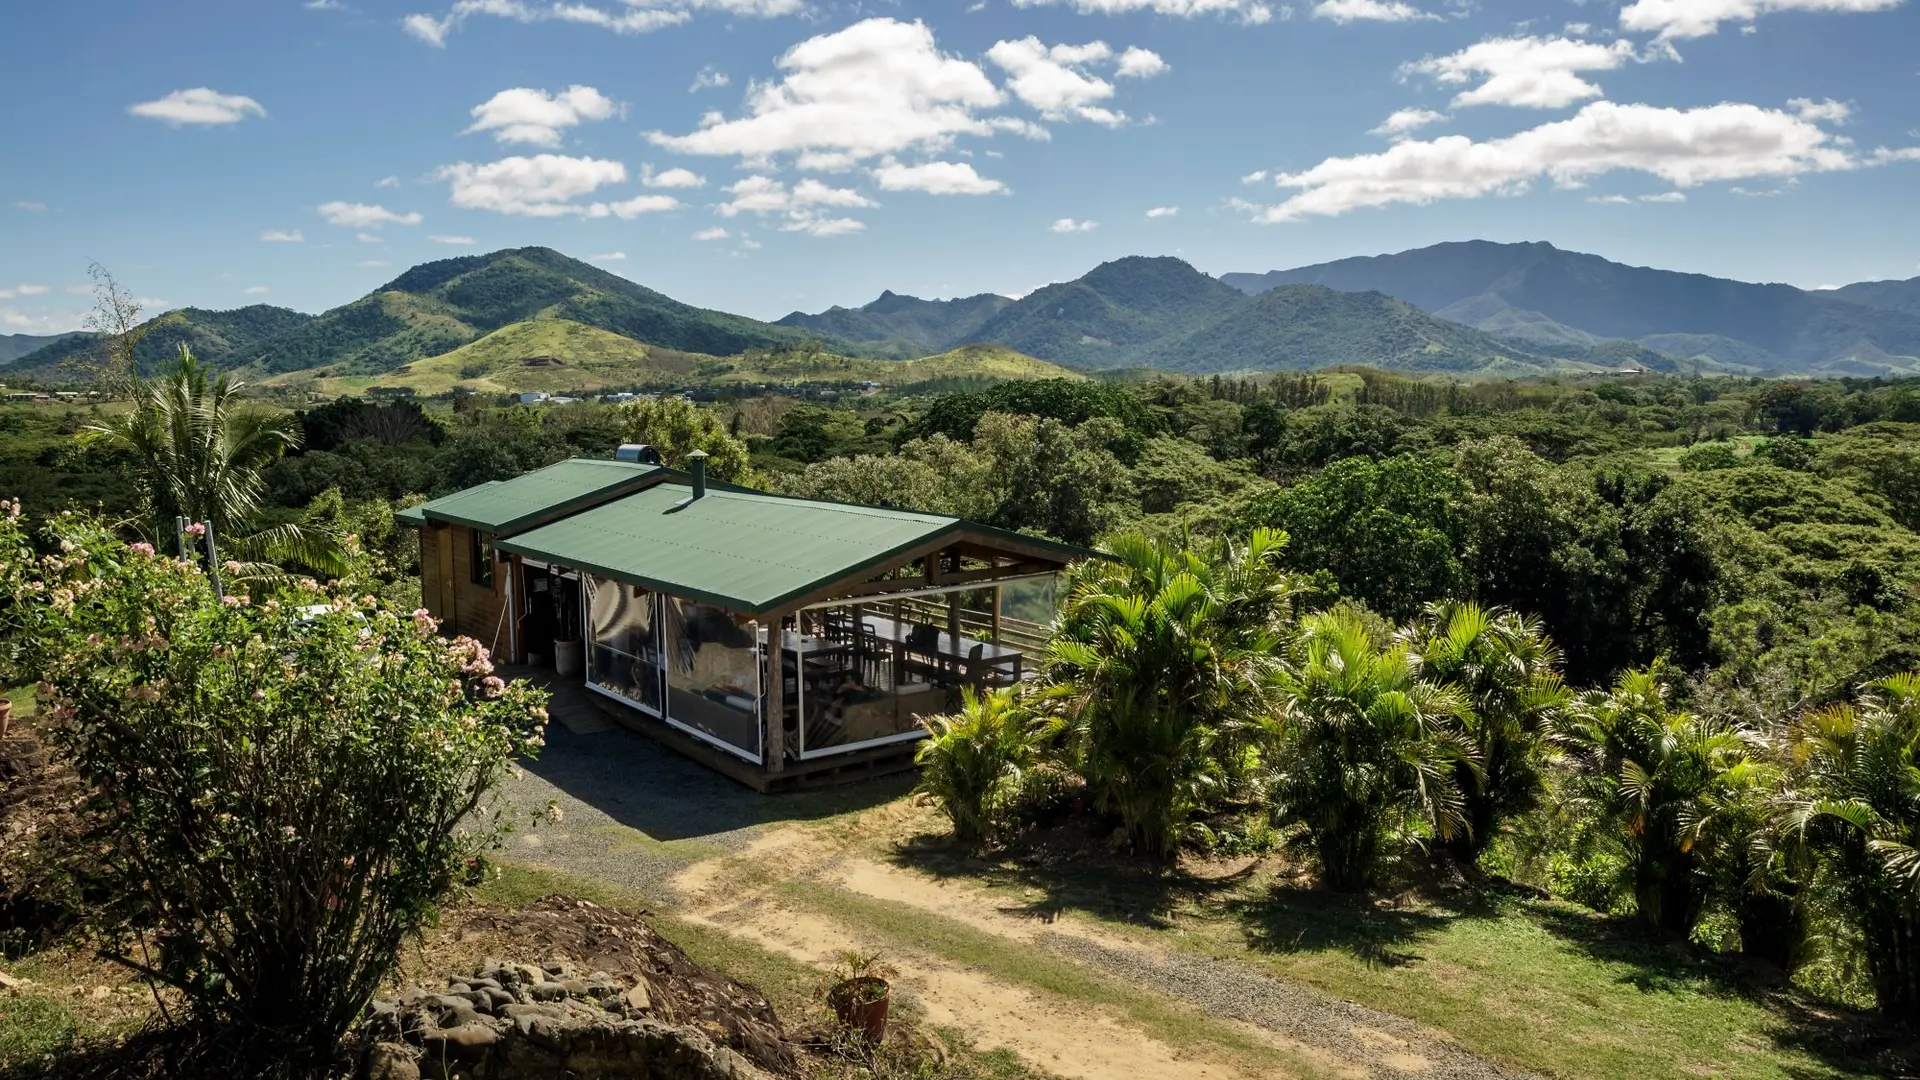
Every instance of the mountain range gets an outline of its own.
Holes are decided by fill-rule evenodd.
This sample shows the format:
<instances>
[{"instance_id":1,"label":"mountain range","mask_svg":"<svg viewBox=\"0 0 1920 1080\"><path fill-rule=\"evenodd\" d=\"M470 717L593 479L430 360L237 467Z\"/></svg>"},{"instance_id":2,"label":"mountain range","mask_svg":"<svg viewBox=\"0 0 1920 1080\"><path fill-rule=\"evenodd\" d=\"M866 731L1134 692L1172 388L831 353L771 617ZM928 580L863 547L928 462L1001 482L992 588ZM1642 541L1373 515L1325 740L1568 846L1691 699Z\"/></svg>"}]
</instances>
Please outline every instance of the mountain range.
<instances>
[{"instance_id":1,"label":"mountain range","mask_svg":"<svg viewBox=\"0 0 1920 1080\"><path fill-rule=\"evenodd\" d=\"M74 335L70 334L42 335L18 334L0 335L0 365L5 365L21 357Z\"/></svg>"},{"instance_id":2,"label":"mountain range","mask_svg":"<svg viewBox=\"0 0 1920 1080\"><path fill-rule=\"evenodd\" d=\"M186 343L206 362L283 380L295 374L343 386L402 380L419 361L441 357L434 379L449 383L517 376L512 350L590 342L601 380L617 382L620 356L654 372L667 354L712 358L756 354L836 355L867 360L929 357L979 342L1081 370L1143 368L1188 372L1292 370L1351 364L1470 375L1629 368L1766 374L1920 374L1920 278L1813 291L1628 266L1546 245L1467 242L1260 274L1207 275L1175 257L1127 257L1015 299L991 294L931 301L888 291L866 306L789 315L772 323L686 304L548 248L521 248L420 264L360 299L316 316L262 304L226 312L183 308L152 319L136 355L152 366ZM75 334L52 340L5 365L9 376L74 382L99 352L99 335ZM484 362L454 354L485 340ZM563 323L576 329L550 334L533 328ZM566 364L568 356L523 357ZM739 370L774 370L759 360Z\"/></svg>"}]
</instances>

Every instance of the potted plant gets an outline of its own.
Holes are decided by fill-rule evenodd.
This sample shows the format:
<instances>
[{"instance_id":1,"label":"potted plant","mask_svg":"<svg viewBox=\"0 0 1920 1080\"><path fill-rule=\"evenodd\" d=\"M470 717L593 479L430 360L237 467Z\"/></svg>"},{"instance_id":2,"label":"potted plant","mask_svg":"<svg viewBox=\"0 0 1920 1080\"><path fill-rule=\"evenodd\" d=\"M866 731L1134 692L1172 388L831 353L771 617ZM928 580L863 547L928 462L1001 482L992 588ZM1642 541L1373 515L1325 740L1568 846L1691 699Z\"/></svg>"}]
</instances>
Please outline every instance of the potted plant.
<instances>
[{"instance_id":1,"label":"potted plant","mask_svg":"<svg viewBox=\"0 0 1920 1080\"><path fill-rule=\"evenodd\" d=\"M826 999L842 1026L859 1032L869 1044L878 1045L884 1040L890 1004L890 984L887 977L894 973L881 963L878 954L866 955L848 951L842 954L831 972L832 982L826 992Z\"/></svg>"}]
</instances>

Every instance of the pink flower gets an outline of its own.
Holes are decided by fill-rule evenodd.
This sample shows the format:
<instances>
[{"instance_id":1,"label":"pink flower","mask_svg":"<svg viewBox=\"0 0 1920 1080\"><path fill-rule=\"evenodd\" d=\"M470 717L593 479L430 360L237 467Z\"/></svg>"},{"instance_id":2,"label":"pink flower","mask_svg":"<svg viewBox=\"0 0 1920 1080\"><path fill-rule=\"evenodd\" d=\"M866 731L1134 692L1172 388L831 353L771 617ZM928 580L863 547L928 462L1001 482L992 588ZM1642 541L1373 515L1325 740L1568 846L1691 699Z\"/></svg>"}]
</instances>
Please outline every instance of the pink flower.
<instances>
[{"instance_id":1,"label":"pink flower","mask_svg":"<svg viewBox=\"0 0 1920 1080\"><path fill-rule=\"evenodd\" d=\"M486 698L497 698L504 692L505 684L503 680L497 676L489 675L481 683Z\"/></svg>"},{"instance_id":2,"label":"pink flower","mask_svg":"<svg viewBox=\"0 0 1920 1080\"><path fill-rule=\"evenodd\" d=\"M129 546L130 550L135 553L144 556L153 556L155 553L155 549L152 544L144 542L137 542Z\"/></svg>"},{"instance_id":3,"label":"pink flower","mask_svg":"<svg viewBox=\"0 0 1920 1080\"><path fill-rule=\"evenodd\" d=\"M251 695L251 700L258 701L264 700L266 695L262 689L255 689Z\"/></svg>"},{"instance_id":4,"label":"pink flower","mask_svg":"<svg viewBox=\"0 0 1920 1080\"><path fill-rule=\"evenodd\" d=\"M186 527L185 534L196 537L203 537L206 533L206 527L204 523L195 522Z\"/></svg>"}]
</instances>

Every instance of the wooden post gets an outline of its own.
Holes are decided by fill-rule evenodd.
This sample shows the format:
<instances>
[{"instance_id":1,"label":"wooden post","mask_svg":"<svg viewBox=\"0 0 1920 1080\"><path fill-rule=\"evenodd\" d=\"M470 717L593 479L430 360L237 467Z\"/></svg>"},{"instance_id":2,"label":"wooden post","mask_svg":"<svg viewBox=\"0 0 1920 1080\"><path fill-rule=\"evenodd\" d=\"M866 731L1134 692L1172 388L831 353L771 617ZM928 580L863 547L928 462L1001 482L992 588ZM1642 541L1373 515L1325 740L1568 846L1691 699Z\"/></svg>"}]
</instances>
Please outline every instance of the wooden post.
<instances>
[{"instance_id":1,"label":"wooden post","mask_svg":"<svg viewBox=\"0 0 1920 1080\"><path fill-rule=\"evenodd\" d=\"M993 644L997 646L1002 644L1001 635L1001 626L1003 591L1003 586L995 585L992 590L992 604L990 637Z\"/></svg>"},{"instance_id":2,"label":"wooden post","mask_svg":"<svg viewBox=\"0 0 1920 1080\"><path fill-rule=\"evenodd\" d=\"M958 675L963 669L964 661L960 646L961 638L960 592L954 591L948 593L948 611L949 633L953 654L951 661L954 672Z\"/></svg>"},{"instance_id":3,"label":"wooden post","mask_svg":"<svg viewBox=\"0 0 1920 1080\"><path fill-rule=\"evenodd\" d=\"M763 731L762 754L764 771L770 776L783 772L786 753L784 718L784 682L783 661L784 617L776 616L771 619L764 661L766 691L763 695Z\"/></svg>"}]
</instances>

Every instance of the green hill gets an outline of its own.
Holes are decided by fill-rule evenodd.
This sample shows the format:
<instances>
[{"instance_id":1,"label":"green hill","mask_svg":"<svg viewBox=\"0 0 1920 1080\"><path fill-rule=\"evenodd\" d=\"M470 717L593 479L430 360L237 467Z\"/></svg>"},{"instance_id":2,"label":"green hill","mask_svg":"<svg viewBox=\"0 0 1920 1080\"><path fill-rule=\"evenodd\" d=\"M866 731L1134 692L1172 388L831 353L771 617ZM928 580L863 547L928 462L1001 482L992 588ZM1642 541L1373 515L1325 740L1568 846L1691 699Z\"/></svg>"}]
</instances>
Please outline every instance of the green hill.
<instances>
[{"instance_id":1,"label":"green hill","mask_svg":"<svg viewBox=\"0 0 1920 1080\"><path fill-rule=\"evenodd\" d=\"M15 360L72 336L72 333L48 335L14 334L0 334L0 365L10 364Z\"/></svg>"},{"instance_id":2,"label":"green hill","mask_svg":"<svg viewBox=\"0 0 1920 1080\"><path fill-rule=\"evenodd\" d=\"M855 310L837 306L816 315L794 312L777 321L778 325L809 331L823 337L851 343L874 355L908 357L946 350L965 342L976 340L986 322L1016 301L992 293L945 301L925 300L888 291L872 302Z\"/></svg>"},{"instance_id":3,"label":"green hill","mask_svg":"<svg viewBox=\"0 0 1920 1080\"><path fill-rule=\"evenodd\" d=\"M1068 370L994 345L975 345L915 360L893 361L849 357L807 348L760 350L723 357L662 348L568 319L538 319L509 324L459 348L378 374L338 374L310 371L285 372L266 381L270 385L293 386L328 395L362 393L374 386L410 388L423 396L444 393L457 388L489 393L538 391L583 394L615 389L658 389L769 383L841 384L867 382L893 387L948 381L964 382L1040 378L1081 378Z\"/></svg>"},{"instance_id":4,"label":"green hill","mask_svg":"<svg viewBox=\"0 0 1920 1080\"><path fill-rule=\"evenodd\" d=\"M327 376L374 375L450 351L511 324L536 319L566 319L668 349L723 355L754 349L801 344L814 335L731 314L697 308L547 248L531 247L425 263L408 271L369 295L320 315L310 323L240 355L235 361L274 373L324 368Z\"/></svg>"},{"instance_id":5,"label":"green hill","mask_svg":"<svg viewBox=\"0 0 1920 1080\"><path fill-rule=\"evenodd\" d=\"M147 371L171 358L183 343L201 360L219 367L239 366L249 354L265 343L309 324L315 317L289 309L264 304L223 311L181 307L145 322L146 332L135 349L136 361ZM67 336L22 357L8 369L9 373L51 382L73 382L91 379L104 361L101 334L82 333Z\"/></svg>"},{"instance_id":6,"label":"green hill","mask_svg":"<svg viewBox=\"0 0 1920 1080\"><path fill-rule=\"evenodd\" d=\"M1046 286L1011 304L983 325L977 336L1053 362L1086 367L1105 368L1152 364L1144 358L1155 346L1184 336L1248 304L1244 296L1176 258L1129 257L1103 264L1078 280ZM1192 370L1231 370L1235 365L1202 360Z\"/></svg>"}]
</instances>

